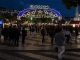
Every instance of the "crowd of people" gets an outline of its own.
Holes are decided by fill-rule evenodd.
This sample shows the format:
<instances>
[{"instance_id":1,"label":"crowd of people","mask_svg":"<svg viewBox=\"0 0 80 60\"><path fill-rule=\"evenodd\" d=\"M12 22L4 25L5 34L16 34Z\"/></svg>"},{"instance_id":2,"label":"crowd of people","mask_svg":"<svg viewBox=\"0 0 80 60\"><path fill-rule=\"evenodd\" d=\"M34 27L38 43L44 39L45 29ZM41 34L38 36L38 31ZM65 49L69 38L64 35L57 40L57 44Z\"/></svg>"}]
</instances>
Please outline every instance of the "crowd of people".
<instances>
[{"instance_id":1,"label":"crowd of people","mask_svg":"<svg viewBox=\"0 0 80 60\"><path fill-rule=\"evenodd\" d=\"M42 43L46 42L45 41L45 36L47 36L45 35L50 36L51 40L51 44L53 44L53 43L56 33L58 33L59 28L58 30L59 26L45 25L40 25L42 26L37 25L27 26L29 25L25 26L22 26L22 27L21 31L20 28L19 30L17 26L11 26L13 25L9 26L5 26L3 29L1 25L0 27L0 41L1 39L1 34L4 38L4 43L10 43L15 45L19 45L19 39L21 35L22 37L22 44L24 44L24 41L27 35L27 31L26 28L29 28L30 33L32 36L33 38L35 35L35 33L40 33L42 36ZM69 38L70 38L72 33L73 33L73 28L68 26L64 26L62 27L65 34L67 44L68 42L69 44ZM75 31L75 35L76 37L75 38L77 39L79 29L77 28L74 29Z\"/></svg>"},{"instance_id":2,"label":"crowd of people","mask_svg":"<svg viewBox=\"0 0 80 60\"><path fill-rule=\"evenodd\" d=\"M24 41L27 34L27 30L26 32L25 27L22 28L22 30L19 30L17 26L5 26L4 28L0 27L0 42L1 40L1 36L5 37L4 38L3 40L5 41L2 43L7 44L17 46L19 46L19 39L21 35L22 37L22 45L24 45Z\"/></svg>"},{"instance_id":3,"label":"crowd of people","mask_svg":"<svg viewBox=\"0 0 80 60\"><path fill-rule=\"evenodd\" d=\"M62 57L62 55L65 50L65 45L64 41L68 44L71 37L73 33L73 30L75 30L75 38L76 40L78 35L79 29L77 26L75 29L73 27L67 26L60 26L62 27L58 26L46 25L40 25L42 26L37 25L27 26L29 25L25 26L22 26L22 29L20 29L16 26L11 26L13 25L9 26L5 26L3 29L1 25L0 27L0 42L1 40L1 36L5 37L4 38L3 40L5 41L2 43L6 44L6 43L10 45L17 46L19 46L19 38L22 37L22 46L24 46L25 42L26 39L27 41L26 35L27 37L27 32L31 31L30 32L31 36L32 34L32 39L35 35L35 33L41 34L42 36L42 43L45 43L45 39L46 41L45 36L49 36L51 39L51 43L52 45L54 40L55 42L58 47L58 53L59 51L58 58L61 59ZM25 29L28 28L29 28L29 31Z\"/></svg>"}]
</instances>

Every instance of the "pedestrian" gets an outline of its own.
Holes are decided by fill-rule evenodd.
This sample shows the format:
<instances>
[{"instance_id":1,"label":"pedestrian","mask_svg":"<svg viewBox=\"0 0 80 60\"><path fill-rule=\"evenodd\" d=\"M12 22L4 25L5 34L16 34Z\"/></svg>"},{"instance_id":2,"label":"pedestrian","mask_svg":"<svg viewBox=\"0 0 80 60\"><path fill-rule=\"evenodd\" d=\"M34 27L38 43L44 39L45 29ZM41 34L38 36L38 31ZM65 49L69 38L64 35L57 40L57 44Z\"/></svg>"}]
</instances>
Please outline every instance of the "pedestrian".
<instances>
[{"instance_id":1,"label":"pedestrian","mask_svg":"<svg viewBox=\"0 0 80 60\"><path fill-rule=\"evenodd\" d=\"M62 59L62 54L64 53L65 49L65 36L63 32L62 28L58 28L58 33L56 33L55 38L56 45L58 46L58 58L61 59Z\"/></svg>"},{"instance_id":2,"label":"pedestrian","mask_svg":"<svg viewBox=\"0 0 80 60\"><path fill-rule=\"evenodd\" d=\"M2 34L4 38L4 43L7 43L8 41L9 34L9 30L7 26L5 26L2 30Z\"/></svg>"},{"instance_id":3,"label":"pedestrian","mask_svg":"<svg viewBox=\"0 0 80 60\"><path fill-rule=\"evenodd\" d=\"M2 26L0 26L0 41L1 43L1 38L2 30Z\"/></svg>"},{"instance_id":4,"label":"pedestrian","mask_svg":"<svg viewBox=\"0 0 80 60\"><path fill-rule=\"evenodd\" d=\"M42 39L42 43L44 43L45 39L46 31L47 30L43 27L41 31Z\"/></svg>"},{"instance_id":5,"label":"pedestrian","mask_svg":"<svg viewBox=\"0 0 80 60\"><path fill-rule=\"evenodd\" d=\"M27 30L25 30L25 27L23 27L22 32L22 46L24 46L26 35L27 37Z\"/></svg>"},{"instance_id":6,"label":"pedestrian","mask_svg":"<svg viewBox=\"0 0 80 60\"><path fill-rule=\"evenodd\" d=\"M14 44L15 43L14 45L17 46L19 46L19 43L20 31L17 26L16 28L15 26L15 31L14 29L15 34L14 39L15 37L14 41L15 40Z\"/></svg>"},{"instance_id":7,"label":"pedestrian","mask_svg":"<svg viewBox=\"0 0 80 60\"><path fill-rule=\"evenodd\" d=\"M32 26L31 31L32 37L34 37L34 34L35 30L34 26Z\"/></svg>"},{"instance_id":8,"label":"pedestrian","mask_svg":"<svg viewBox=\"0 0 80 60\"><path fill-rule=\"evenodd\" d=\"M53 44L53 42L55 35L55 29L54 28L50 28L52 29L50 30L49 35L51 39L51 44Z\"/></svg>"},{"instance_id":9,"label":"pedestrian","mask_svg":"<svg viewBox=\"0 0 80 60\"><path fill-rule=\"evenodd\" d=\"M65 35L67 42L68 45L71 35L70 31L67 29L66 28Z\"/></svg>"},{"instance_id":10,"label":"pedestrian","mask_svg":"<svg viewBox=\"0 0 80 60\"><path fill-rule=\"evenodd\" d=\"M75 30L76 40L77 38L78 34L79 30L78 32L78 27L76 27Z\"/></svg>"}]
</instances>

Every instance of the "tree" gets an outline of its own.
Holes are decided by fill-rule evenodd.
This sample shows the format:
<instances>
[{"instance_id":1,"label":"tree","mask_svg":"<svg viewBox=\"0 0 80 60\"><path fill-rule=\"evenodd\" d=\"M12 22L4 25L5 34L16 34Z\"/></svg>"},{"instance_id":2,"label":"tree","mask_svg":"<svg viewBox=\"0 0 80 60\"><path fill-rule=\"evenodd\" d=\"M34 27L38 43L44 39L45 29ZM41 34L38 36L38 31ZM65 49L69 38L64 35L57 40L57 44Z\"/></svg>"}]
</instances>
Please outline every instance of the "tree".
<instances>
[{"instance_id":1,"label":"tree","mask_svg":"<svg viewBox=\"0 0 80 60\"><path fill-rule=\"evenodd\" d=\"M0 19L3 19L3 15L4 14L0 13Z\"/></svg>"},{"instance_id":2,"label":"tree","mask_svg":"<svg viewBox=\"0 0 80 60\"><path fill-rule=\"evenodd\" d=\"M17 14L16 13L12 15L11 16L10 20L12 21L16 21L17 19Z\"/></svg>"},{"instance_id":3,"label":"tree","mask_svg":"<svg viewBox=\"0 0 80 60\"><path fill-rule=\"evenodd\" d=\"M52 22L51 18L40 18L42 23L51 23Z\"/></svg>"},{"instance_id":4,"label":"tree","mask_svg":"<svg viewBox=\"0 0 80 60\"><path fill-rule=\"evenodd\" d=\"M78 13L78 7L80 4L80 0L62 0L62 2L66 7L66 8L70 10L72 6L76 7L76 14L75 14L77 18L79 14Z\"/></svg>"},{"instance_id":5,"label":"tree","mask_svg":"<svg viewBox=\"0 0 80 60\"><path fill-rule=\"evenodd\" d=\"M25 17L21 17L22 22L28 21L29 19Z\"/></svg>"},{"instance_id":6,"label":"tree","mask_svg":"<svg viewBox=\"0 0 80 60\"><path fill-rule=\"evenodd\" d=\"M66 7L67 9L71 9L72 6L77 7L79 4L80 6L80 0L62 0L62 2Z\"/></svg>"}]
</instances>

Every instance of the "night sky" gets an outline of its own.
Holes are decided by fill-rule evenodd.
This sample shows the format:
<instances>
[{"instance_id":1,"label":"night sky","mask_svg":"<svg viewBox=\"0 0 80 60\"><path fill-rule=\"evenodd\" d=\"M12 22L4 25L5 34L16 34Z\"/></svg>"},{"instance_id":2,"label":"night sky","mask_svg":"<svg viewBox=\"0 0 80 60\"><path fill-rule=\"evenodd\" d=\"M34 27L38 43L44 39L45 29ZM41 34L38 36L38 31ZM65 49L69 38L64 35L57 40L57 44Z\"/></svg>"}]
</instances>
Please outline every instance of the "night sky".
<instances>
[{"instance_id":1,"label":"night sky","mask_svg":"<svg viewBox=\"0 0 80 60\"><path fill-rule=\"evenodd\" d=\"M0 7L4 7L13 9L22 10L25 8L27 8L31 5L48 5L52 8L55 9L61 13L63 17L74 17L75 15L75 8L73 6L71 10L67 10L65 6L63 5L61 0L0 0ZM80 9L80 8L79 7L79 9ZM80 12L80 11L79 10L79 12Z\"/></svg>"}]
</instances>

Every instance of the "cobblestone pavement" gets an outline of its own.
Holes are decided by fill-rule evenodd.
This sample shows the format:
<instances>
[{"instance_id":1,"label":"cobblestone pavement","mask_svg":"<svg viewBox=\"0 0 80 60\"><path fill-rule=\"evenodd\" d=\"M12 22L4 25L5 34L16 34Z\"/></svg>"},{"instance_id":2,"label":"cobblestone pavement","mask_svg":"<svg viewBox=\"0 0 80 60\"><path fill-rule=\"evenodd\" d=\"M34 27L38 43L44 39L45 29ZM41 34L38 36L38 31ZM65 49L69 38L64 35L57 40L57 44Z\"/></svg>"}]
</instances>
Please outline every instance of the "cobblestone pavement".
<instances>
[{"instance_id":1,"label":"cobblestone pavement","mask_svg":"<svg viewBox=\"0 0 80 60\"><path fill-rule=\"evenodd\" d=\"M41 50L43 51L39 50L16 50L18 51L14 50L3 50L1 51L0 52L0 60L58 60L57 56L57 52L50 50ZM66 60L80 60L80 51L76 51L78 50L74 51L66 51L63 55L63 59Z\"/></svg>"},{"instance_id":2,"label":"cobblestone pavement","mask_svg":"<svg viewBox=\"0 0 80 60\"><path fill-rule=\"evenodd\" d=\"M20 37L19 47L10 46L2 44L0 44L0 60L58 60L57 54L58 53L54 51L54 49L56 45L55 44L55 40L52 46L50 42L50 37L48 36L46 36L45 41L45 43L42 43L41 40L41 35L39 34L35 34L34 38L33 36L32 38L30 34L28 34L27 38L26 36L25 46L22 46L21 42L21 38ZM80 60L80 43L79 39L80 41L79 35L77 40L74 39L76 38L72 37L70 40L70 43L68 44L66 44L66 50L64 54L63 55L63 59L66 60ZM77 44L75 44L75 41L77 41Z\"/></svg>"}]
</instances>

